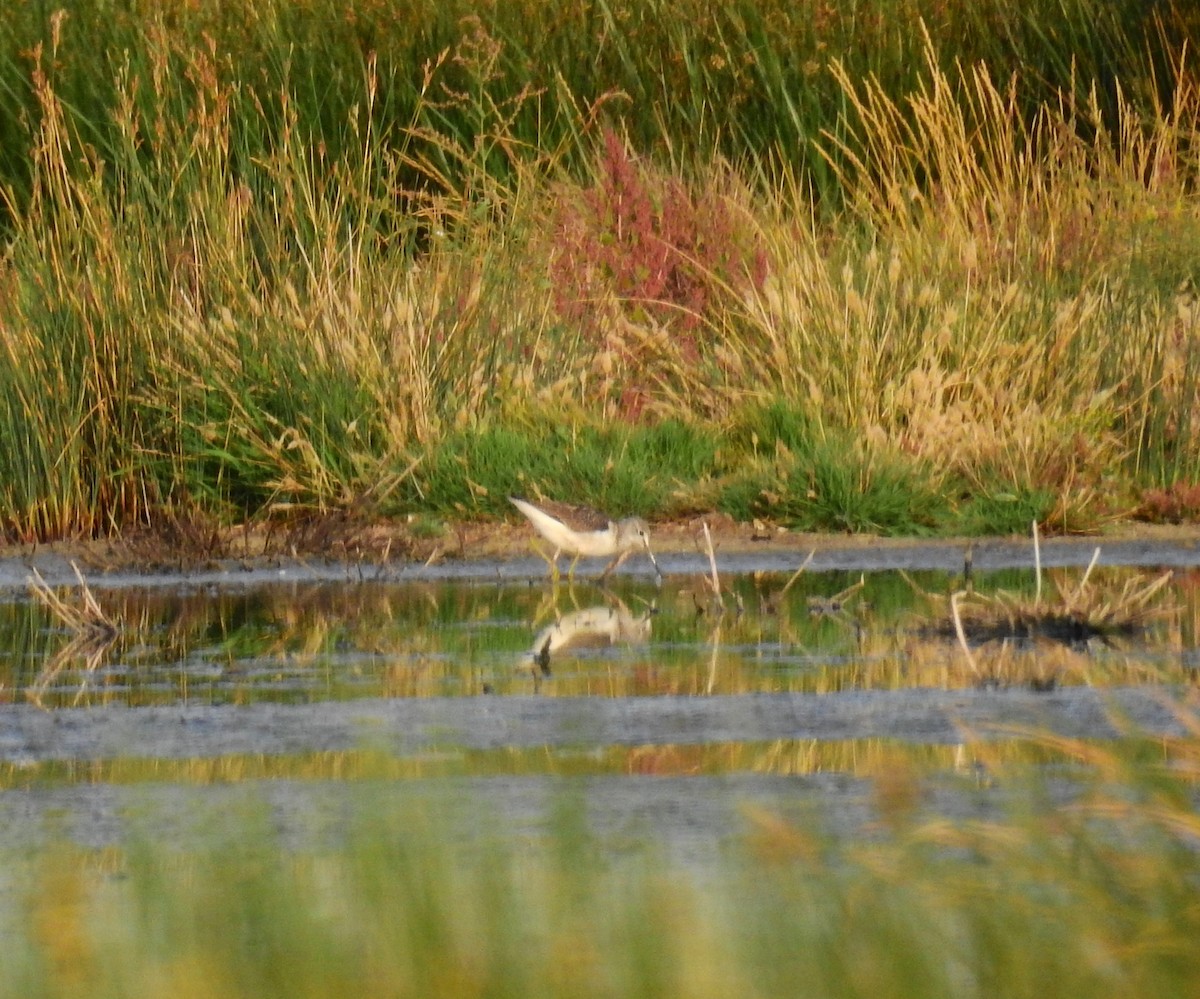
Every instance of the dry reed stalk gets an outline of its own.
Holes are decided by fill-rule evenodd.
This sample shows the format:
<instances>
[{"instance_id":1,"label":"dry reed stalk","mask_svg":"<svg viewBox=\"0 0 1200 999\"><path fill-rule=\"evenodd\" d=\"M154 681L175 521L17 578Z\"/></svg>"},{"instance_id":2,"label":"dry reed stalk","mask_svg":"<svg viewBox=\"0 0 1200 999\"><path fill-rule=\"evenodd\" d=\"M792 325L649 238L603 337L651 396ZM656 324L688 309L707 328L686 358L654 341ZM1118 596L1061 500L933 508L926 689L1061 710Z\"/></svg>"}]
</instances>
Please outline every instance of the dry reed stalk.
<instances>
[{"instance_id":1,"label":"dry reed stalk","mask_svg":"<svg viewBox=\"0 0 1200 999\"><path fill-rule=\"evenodd\" d=\"M28 582L28 586L35 597L54 614L63 625L80 637L84 638L113 640L119 633L119 628L101 609L76 563L72 561L71 566L81 587L84 607L78 608L66 603L50 588L36 568L32 568L32 577Z\"/></svg>"},{"instance_id":2,"label":"dry reed stalk","mask_svg":"<svg viewBox=\"0 0 1200 999\"><path fill-rule=\"evenodd\" d=\"M36 679L24 692L26 699L37 707L45 709L44 696L69 662L78 657L84 660L84 673L79 688L70 702L73 707L78 705L87 691L89 679L98 668L104 653L117 637L115 631L110 634L76 635L43 666Z\"/></svg>"},{"instance_id":3,"label":"dry reed stalk","mask_svg":"<svg viewBox=\"0 0 1200 999\"><path fill-rule=\"evenodd\" d=\"M811 563L815 555L815 549L809 551L809 554L799 568L794 572L780 592L779 598L782 598Z\"/></svg>"},{"instance_id":4,"label":"dry reed stalk","mask_svg":"<svg viewBox=\"0 0 1200 999\"><path fill-rule=\"evenodd\" d=\"M72 702L76 706L87 691L88 679L98 667L103 654L119 635L120 628L101 609L76 563L72 560L71 565L81 588L83 599L83 607L76 607L66 602L51 589L36 568L32 569L32 576L28 583L31 592L62 624L73 632L72 640L45 664L34 682L25 692L26 699L37 706L44 708L43 698L46 692L68 663L79 656L85 661L85 676Z\"/></svg>"},{"instance_id":5,"label":"dry reed stalk","mask_svg":"<svg viewBox=\"0 0 1200 999\"><path fill-rule=\"evenodd\" d=\"M979 677L980 671L967 642L958 606L958 600L962 597L967 595L965 591L957 591L951 596L950 603L952 618L957 638L973 674Z\"/></svg>"},{"instance_id":6,"label":"dry reed stalk","mask_svg":"<svg viewBox=\"0 0 1200 999\"><path fill-rule=\"evenodd\" d=\"M1036 576L1035 589L1035 599L1034 604L1035 610L1040 607L1041 603L1042 583L1042 575L1039 536L1037 520L1032 521L1032 533L1034 550L1035 572Z\"/></svg>"},{"instance_id":7,"label":"dry reed stalk","mask_svg":"<svg viewBox=\"0 0 1200 999\"><path fill-rule=\"evenodd\" d=\"M720 584L711 533L706 519L702 524L711 575L708 581L719 608L723 612L725 607Z\"/></svg>"},{"instance_id":8,"label":"dry reed stalk","mask_svg":"<svg viewBox=\"0 0 1200 999\"><path fill-rule=\"evenodd\" d=\"M1077 602L1083 595L1086 585L1091 574L1099 559L1101 552L1100 546L1097 546L1094 550L1092 557L1069 602L1073 604Z\"/></svg>"}]
</instances>

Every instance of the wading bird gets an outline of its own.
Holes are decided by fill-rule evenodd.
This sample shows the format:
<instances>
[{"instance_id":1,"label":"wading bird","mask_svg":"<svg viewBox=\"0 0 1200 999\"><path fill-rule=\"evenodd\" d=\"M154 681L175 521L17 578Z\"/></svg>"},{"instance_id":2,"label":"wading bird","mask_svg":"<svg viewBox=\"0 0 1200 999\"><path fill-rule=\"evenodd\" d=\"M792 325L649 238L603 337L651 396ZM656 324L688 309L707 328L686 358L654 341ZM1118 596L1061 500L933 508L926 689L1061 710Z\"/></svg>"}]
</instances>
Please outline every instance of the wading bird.
<instances>
[{"instance_id":1,"label":"wading bird","mask_svg":"<svg viewBox=\"0 0 1200 999\"><path fill-rule=\"evenodd\" d=\"M630 517L615 522L605 515L589 507L546 501L537 505L511 496L510 501L524 514L536 531L554 547L553 555L547 559L551 567L552 578L557 580L559 575L557 562L560 555L566 553L574 556L568 571L568 580L572 580L575 567L581 557L613 556L600 577L605 578L625 561L632 552L644 548L658 577L662 575L650 547L648 524L639 517Z\"/></svg>"}]
</instances>

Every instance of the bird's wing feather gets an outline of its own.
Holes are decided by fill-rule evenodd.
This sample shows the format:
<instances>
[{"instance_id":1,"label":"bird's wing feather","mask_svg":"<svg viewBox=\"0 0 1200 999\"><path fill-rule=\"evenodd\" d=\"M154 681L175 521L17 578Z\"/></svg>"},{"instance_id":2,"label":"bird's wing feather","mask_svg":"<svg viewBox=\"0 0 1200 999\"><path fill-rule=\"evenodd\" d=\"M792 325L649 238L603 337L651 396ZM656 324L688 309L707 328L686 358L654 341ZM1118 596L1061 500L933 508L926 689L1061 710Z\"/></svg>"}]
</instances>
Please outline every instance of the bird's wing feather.
<instances>
[{"instance_id":1,"label":"bird's wing feather","mask_svg":"<svg viewBox=\"0 0 1200 999\"><path fill-rule=\"evenodd\" d=\"M594 531L607 529L611 522L607 515L589 506L552 501L540 501L536 505L545 512L558 519L572 529L580 531Z\"/></svg>"}]
</instances>

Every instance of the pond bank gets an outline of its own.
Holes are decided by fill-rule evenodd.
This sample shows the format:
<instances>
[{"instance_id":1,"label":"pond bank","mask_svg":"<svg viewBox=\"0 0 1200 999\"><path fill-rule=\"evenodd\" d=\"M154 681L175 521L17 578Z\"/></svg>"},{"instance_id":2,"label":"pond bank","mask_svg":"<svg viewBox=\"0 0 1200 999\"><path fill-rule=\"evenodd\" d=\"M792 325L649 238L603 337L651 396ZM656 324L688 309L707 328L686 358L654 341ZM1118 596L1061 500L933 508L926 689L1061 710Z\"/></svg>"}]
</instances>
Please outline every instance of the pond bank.
<instances>
[{"instance_id":1,"label":"pond bank","mask_svg":"<svg viewBox=\"0 0 1200 999\"><path fill-rule=\"evenodd\" d=\"M254 585L279 581L466 580L545 578L545 562L532 553L533 536L527 528L507 524L471 525L451 532L459 541L415 547L390 527L376 527L353 552L343 545L308 554L263 554L261 541L247 548L248 555L202 558L182 555L172 560L169 548L122 541L63 542L51 545L0 548L0 588L24 588L34 567L50 585L74 585L77 581L71 562L76 562L91 586ZM717 520L714 525L713 542L719 568L724 572L793 571L813 552L810 570L961 570L968 548L976 570L1033 567L1033 545L1029 538L922 539L759 531L752 527ZM1101 565L1200 567L1200 528L1193 526L1126 525L1109 535L1042 539L1042 566L1086 566L1099 546ZM682 524L654 525L652 539L663 572L669 574L707 573L709 563L698 521ZM630 558L618 572L648 576L653 570L644 558ZM581 578L598 571L604 560L583 561L578 572Z\"/></svg>"},{"instance_id":2,"label":"pond bank","mask_svg":"<svg viewBox=\"0 0 1200 999\"><path fill-rule=\"evenodd\" d=\"M1151 736L1186 734L1175 704L1181 695L1163 687L1109 688L1071 687L1043 693L1016 687L1004 689L854 691L826 694L749 694L704 696L598 697L482 696L477 697L367 699L326 703L127 707L109 706L45 711L29 705L0 705L0 761L27 767L49 761L93 761L122 758L199 759L226 756L373 749L402 756L523 747L570 748L744 742L886 738L922 743L950 744L1013 735L1017 730L1038 731L1071 738L1113 738L1122 734L1113 719Z\"/></svg>"}]
</instances>

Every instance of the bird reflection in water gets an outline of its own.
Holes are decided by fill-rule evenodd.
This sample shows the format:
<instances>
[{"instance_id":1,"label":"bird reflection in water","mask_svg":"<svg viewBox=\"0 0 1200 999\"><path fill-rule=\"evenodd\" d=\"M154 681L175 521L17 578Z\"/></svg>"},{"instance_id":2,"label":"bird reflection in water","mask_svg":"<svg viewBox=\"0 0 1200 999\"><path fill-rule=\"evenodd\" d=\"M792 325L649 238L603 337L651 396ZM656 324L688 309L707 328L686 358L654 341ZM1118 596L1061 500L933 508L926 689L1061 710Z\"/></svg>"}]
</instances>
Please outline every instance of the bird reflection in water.
<instances>
[{"instance_id":1,"label":"bird reflection in water","mask_svg":"<svg viewBox=\"0 0 1200 999\"><path fill-rule=\"evenodd\" d=\"M530 652L525 655L523 664L533 668L535 678L550 676L552 658L569 650L643 644L649 640L654 607L649 607L635 615L623 601L615 600L610 604L603 604L575 610L560 616L537 634Z\"/></svg>"}]
</instances>

